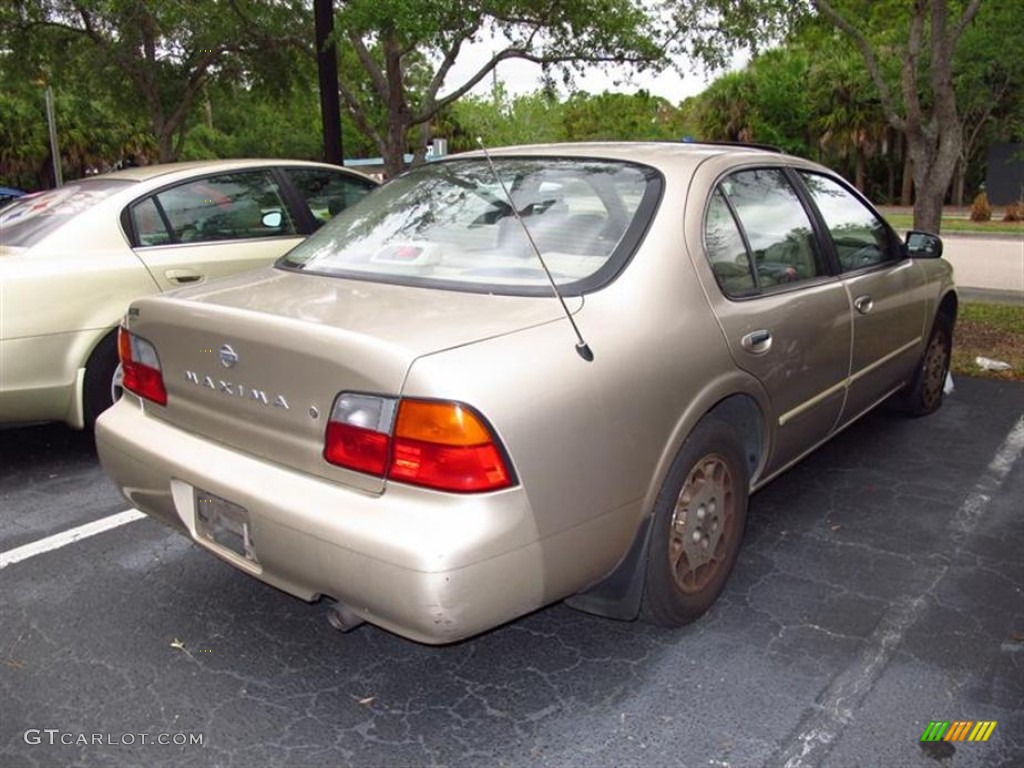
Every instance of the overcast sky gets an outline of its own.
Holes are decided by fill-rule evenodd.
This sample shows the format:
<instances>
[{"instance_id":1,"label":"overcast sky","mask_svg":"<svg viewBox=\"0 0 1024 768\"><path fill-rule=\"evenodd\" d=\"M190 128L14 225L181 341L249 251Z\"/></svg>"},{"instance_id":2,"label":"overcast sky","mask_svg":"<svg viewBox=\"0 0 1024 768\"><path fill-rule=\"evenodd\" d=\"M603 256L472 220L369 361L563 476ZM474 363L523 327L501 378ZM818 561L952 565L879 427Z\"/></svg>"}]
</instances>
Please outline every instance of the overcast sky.
<instances>
[{"instance_id":1,"label":"overcast sky","mask_svg":"<svg viewBox=\"0 0 1024 768\"><path fill-rule=\"evenodd\" d=\"M592 93L606 91L630 93L643 89L655 95L664 97L675 105L685 98L700 93L714 76L707 77L700 66L683 66L684 76L670 68L659 74L634 75L630 81L624 73L629 70L610 67L606 72L597 67L589 68L585 75L576 79L577 88ZM443 93L461 85L480 69L499 46L498 42L489 41L465 45L459 58L447 77ZM507 60L497 66L497 76L510 94L517 95L534 91L540 87L541 66L522 60ZM471 93L475 95L488 95L493 84L489 75ZM734 67L742 67L748 58L745 54L735 60Z\"/></svg>"}]
</instances>

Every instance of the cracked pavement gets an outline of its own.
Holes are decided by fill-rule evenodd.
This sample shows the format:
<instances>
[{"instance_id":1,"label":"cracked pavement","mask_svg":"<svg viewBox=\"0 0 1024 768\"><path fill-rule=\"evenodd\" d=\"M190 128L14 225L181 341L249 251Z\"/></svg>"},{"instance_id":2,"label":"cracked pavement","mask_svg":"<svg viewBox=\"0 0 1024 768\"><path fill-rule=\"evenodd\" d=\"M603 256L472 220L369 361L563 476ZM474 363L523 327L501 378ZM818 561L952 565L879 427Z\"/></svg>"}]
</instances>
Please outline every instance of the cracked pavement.
<instances>
[{"instance_id":1,"label":"cracked pavement","mask_svg":"<svg viewBox=\"0 0 1024 768\"><path fill-rule=\"evenodd\" d=\"M882 413L869 416L752 498L746 539L735 574L717 605L699 623L675 631L596 618L558 604L453 647L434 648L415 644L368 625L344 635L327 625L324 605L308 605L249 578L147 518L0 570L0 764L7 766L315 766L1024 766L1024 458L1001 454L1024 415L1024 385L958 378L956 391L937 415L913 421ZM128 507L98 468L89 438L55 425L0 432L0 552L123 510ZM27 729L54 729L72 735L203 734L202 746L94 744L26 744ZM989 742L948 744L926 751L918 740L930 720L998 720Z\"/></svg>"}]
</instances>

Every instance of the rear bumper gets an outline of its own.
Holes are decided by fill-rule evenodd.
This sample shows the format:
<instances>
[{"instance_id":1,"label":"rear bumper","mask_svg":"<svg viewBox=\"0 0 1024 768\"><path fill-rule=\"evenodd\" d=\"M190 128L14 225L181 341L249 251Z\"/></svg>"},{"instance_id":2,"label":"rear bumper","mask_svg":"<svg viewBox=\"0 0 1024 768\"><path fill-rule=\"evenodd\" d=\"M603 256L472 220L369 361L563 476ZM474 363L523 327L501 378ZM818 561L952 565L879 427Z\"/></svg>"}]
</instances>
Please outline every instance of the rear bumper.
<instances>
[{"instance_id":1,"label":"rear bumper","mask_svg":"<svg viewBox=\"0 0 1024 768\"><path fill-rule=\"evenodd\" d=\"M80 429L83 425L81 403L85 369L83 365L96 338L89 332L83 332L14 339L0 340L0 423L21 423L41 421L64 421L70 426Z\"/></svg>"},{"instance_id":2,"label":"rear bumper","mask_svg":"<svg viewBox=\"0 0 1024 768\"><path fill-rule=\"evenodd\" d=\"M526 495L521 487L490 494L459 496L391 484L382 495L370 495L283 467L185 432L145 414L136 398L127 396L100 417L95 431L101 463L131 503L147 514L175 528L236 567L295 596L311 601L323 594L339 600L368 621L413 640L433 644L453 642L498 625L545 604L542 549ZM196 533L195 488L226 499L247 509L258 563L252 563Z\"/></svg>"}]
</instances>

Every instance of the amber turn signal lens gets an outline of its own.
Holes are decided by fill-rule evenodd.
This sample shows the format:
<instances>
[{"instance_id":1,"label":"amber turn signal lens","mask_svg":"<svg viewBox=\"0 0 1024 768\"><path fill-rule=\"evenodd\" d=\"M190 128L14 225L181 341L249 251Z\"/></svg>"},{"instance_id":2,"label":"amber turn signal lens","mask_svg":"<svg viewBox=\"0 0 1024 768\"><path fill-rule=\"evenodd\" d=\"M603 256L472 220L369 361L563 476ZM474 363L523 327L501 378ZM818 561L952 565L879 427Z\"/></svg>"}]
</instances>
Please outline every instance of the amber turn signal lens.
<instances>
[{"instance_id":1,"label":"amber turn signal lens","mask_svg":"<svg viewBox=\"0 0 1024 768\"><path fill-rule=\"evenodd\" d=\"M460 446L469 446L490 443L493 439L489 431L472 411L458 403L410 400L401 400L399 408L395 433L396 437L443 445Z\"/></svg>"}]
</instances>

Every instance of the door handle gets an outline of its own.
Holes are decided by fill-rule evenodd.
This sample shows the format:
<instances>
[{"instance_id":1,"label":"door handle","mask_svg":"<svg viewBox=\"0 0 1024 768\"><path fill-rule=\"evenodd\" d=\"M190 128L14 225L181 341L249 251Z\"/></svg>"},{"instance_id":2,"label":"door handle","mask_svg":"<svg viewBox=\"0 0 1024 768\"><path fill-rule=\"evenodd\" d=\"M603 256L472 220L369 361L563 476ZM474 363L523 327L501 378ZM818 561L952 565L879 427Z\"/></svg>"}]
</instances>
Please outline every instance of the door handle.
<instances>
[{"instance_id":1,"label":"door handle","mask_svg":"<svg viewBox=\"0 0 1024 768\"><path fill-rule=\"evenodd\" d=\"M761 329L747 334L741 338L741 345L744 349L753 354L764 354L770 349L772 341L772 336L770 331L766 329Z\"/></svg>"},{"instance_id":2,"label":"door handle","mask_svg":"<svg viewBox=\"0 0 1024 768\"><path fill-rule=\"evenodd\" d=\"M856 310L862 314L868 314L873 308L873 299L867 294L856 299L853 303Z\"/></svg>"},{"instance_id":3,"label":"door handle","mask_svg":"<svg viewBox=\"0 0 1024 768\"><path fill-rule=\"evenodd\" d=\"M165 271L165 275L170 282L183 285L195 283L203 280L204 274L188 269L170 269Z\"/></svg>"}]
</instances>

